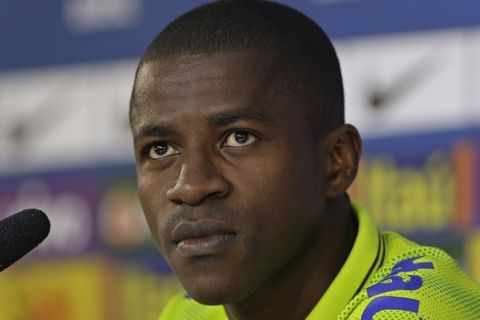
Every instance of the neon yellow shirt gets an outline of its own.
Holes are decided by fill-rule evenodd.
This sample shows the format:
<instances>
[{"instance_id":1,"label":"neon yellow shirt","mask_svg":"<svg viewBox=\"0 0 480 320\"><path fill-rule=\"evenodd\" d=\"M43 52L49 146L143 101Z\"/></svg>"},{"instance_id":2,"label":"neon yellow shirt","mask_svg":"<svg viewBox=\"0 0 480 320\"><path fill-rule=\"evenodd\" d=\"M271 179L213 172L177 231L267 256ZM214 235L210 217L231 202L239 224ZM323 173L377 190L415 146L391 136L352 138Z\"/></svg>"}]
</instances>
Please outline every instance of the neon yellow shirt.
<instances>
[{"instance_id":1,"label":"neon yellow shirt","mask_svg":"<svg viewBox=\"0 0 480 320\"><path fill-rule=\"evenodd\" d=\"M463 273L453 259L440 249L418 245L394 233L380 233L366 211L361 207L354 205L354 210L358 223L358 232L350 254L336 277L320 300L305 320L327 320L331 319L346 320L405 320L409 319L422 320L471 320L480 319L480 285ZM160 320L228 320L222 306L204 306L183 294L174 297L161 315Z\"/></svg>"}]
</instances>

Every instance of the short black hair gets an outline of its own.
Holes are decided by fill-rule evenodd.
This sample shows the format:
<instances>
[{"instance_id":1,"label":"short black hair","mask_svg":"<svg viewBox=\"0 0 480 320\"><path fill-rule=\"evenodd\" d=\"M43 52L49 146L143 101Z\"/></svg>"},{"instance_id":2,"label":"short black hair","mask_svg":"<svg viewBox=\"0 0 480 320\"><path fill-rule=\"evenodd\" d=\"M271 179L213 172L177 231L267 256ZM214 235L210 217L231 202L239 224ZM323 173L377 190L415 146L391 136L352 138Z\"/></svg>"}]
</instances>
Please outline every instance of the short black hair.
<instances>
[{"instance_id":1,"label":"short black hair","mask_svg":"<svg viewBox=\"0 0 480 320\"><path fill-rule=\"evenodd\" d=\"M305 105L315 133L331 129L344 123L344 98L342 78L338 58L330 39L316 23L303 14L287 6L270 1L250 0L220 0L201 6L181 16L169 24L154 40L147 49L139 64L137 71L146 63L170 56L189 54L200 54L231 51L238 51L267 53L286 66L287 89L293 92ZM132 112L135 89L134 85L130 107L130 117Z\"/></svg>"}]
</instances>

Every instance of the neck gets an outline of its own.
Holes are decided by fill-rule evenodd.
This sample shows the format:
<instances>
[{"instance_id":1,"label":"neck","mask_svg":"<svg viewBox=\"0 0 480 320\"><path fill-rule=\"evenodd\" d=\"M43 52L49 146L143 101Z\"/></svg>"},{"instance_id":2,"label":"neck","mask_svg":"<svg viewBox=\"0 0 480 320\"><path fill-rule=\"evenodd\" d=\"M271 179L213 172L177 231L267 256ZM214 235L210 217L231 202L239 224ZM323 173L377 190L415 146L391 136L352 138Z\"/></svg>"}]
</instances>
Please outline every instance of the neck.
<instances>
[{"instance_id":1,"label":"neck","mask_svg":"<svg viewBox=\"0 0 480 320\"><path fill-rule=\"evenodd\" d=\"M357 230L356 223L351 213L351 208L349 198L345 195L335 199L327 200L323 222L318 231L314 234L306 250L297 256L274 277L256 291L253 295L238 303L225 305L225 309L230 320L252 320L263 319L294 320L305 319L332 282L345 261L353 245Z\"/></svg>"}]
</instances>

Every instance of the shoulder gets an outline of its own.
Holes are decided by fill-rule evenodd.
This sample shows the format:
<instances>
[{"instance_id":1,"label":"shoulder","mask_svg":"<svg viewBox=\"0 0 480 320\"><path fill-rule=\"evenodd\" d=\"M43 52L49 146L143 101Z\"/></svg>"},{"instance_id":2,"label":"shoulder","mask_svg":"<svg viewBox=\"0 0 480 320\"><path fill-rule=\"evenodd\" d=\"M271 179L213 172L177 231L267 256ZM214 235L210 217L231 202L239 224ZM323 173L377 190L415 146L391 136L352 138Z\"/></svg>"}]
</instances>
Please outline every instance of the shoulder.
<instances>
[{"instance_id":1,"label":"shoulder","mask_svg":"<svg viewBox=\"0 0 480 320\"><path fill-rule=\"evenodd\" d=\"M187 295L183 293L177 295L172 298L165 309L160 316L159 320L225 320L226 318L223 307L219 306L208 306L202 305L198 303Z\"/></svg>"},{"instance_id":2,"label":"shoulder","mask_svg":"<svg viewBox=\"0 0 480 320\"><path fill-rule=\"evenodd\" d=\"M359 319L363 320L372 319L378 320L387 319L461 319L470 320L477 319L480 312L480 285L467 276L450 256L440 249L418 245L394 233L385 233L382 238L385 243L385 256L381 267L375 272L361 291L356 295L339 319Z\"/></svg>"}]
</instances>

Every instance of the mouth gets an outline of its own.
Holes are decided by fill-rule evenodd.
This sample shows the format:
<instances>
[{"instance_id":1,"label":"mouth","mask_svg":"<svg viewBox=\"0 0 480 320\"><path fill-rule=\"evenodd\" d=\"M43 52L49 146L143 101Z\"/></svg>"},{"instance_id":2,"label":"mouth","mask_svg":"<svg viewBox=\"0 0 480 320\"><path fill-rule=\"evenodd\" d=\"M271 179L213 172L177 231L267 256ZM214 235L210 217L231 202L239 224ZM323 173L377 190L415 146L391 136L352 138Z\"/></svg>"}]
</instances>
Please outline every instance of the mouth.
<instances>
[{"instance_id":1,"label":"mouth","mask_svg":"<svg viewBox=\"0 0 480 320\"><path fill-rule=\"evenodd\" d=\"M236 236L236 232L217 223L210 221L202 220L204 221L182 222L173 229L172 238L176 250L187 256L204 256L217 254L228 246L233 241Z\"/></svg>"}]
</instances>

